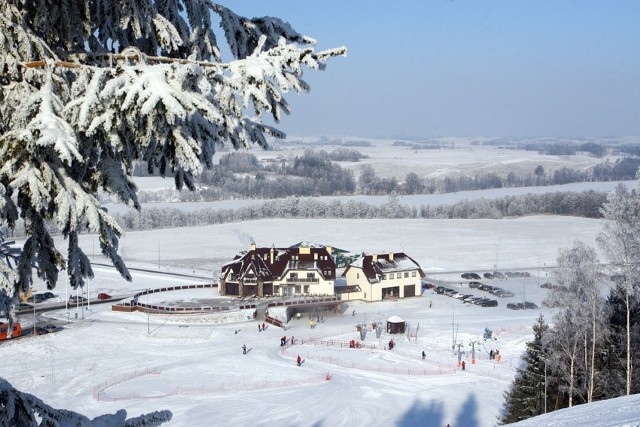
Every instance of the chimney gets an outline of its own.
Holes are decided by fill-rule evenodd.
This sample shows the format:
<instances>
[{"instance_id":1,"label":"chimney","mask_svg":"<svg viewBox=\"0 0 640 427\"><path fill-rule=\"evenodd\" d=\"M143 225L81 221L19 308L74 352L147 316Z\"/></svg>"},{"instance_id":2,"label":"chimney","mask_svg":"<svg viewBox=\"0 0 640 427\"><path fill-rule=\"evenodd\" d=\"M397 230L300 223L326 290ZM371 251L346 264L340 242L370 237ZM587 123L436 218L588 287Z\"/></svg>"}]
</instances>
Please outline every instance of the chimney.
<instances>
[{"instance_id":1,"label":"chimney","mask_svg":"<svg viewBox=\"0 0 640 427\"><path fill-rule=\"evenodd\" d=\"M314 252L314 260L318 260L318 253L316 252Z\"/></svg>"},{"instance_id":2,"label":"chimney","mask_svg":"<svg viewBox=\"0 0 640 427\"><path fill-rule=\"evenodd\" d=\"M332 254L333 248L330 246L326 246L326 249L330 256Z\"/></svg>"},{"instance_id":3,"label":"chimney","mask_svg":"<svg viewBox=\"0 0 640 427\"><path fill-rule=\"evenodd\" d=\"M257 250L256 249L256 245L255 242L252 242L250 246L250 250L253 251Z\"/></svg>"},{"instance_id":4,"label":"chimney","mask_svg":"<svg viewBox=\"0 0 640 427\"><path fill-rule=\"evenodd\" d=\"M394 259L394 254L392 251L389 255L389 261L393 261Z\"/></svg>"},{"instance_id":5,"label":"chimney","mask_svg":"<svg viewBox=\"0 0 640 427\"><path fill-rule=\"evenodd\" d=\"M270 264L273 264L274 262L274 246L272 245L270 252Z\"/></svg>"},{"instance_id":6,"label":"chimney","mask_svg":"<svg viewBox=\"0 0 640 427\"><path fill-rule=\"evenodd\" d=\"M377 262L377 254L373 254L372 257L372 262L375 263Z\"/></svg>"}]
</instances>

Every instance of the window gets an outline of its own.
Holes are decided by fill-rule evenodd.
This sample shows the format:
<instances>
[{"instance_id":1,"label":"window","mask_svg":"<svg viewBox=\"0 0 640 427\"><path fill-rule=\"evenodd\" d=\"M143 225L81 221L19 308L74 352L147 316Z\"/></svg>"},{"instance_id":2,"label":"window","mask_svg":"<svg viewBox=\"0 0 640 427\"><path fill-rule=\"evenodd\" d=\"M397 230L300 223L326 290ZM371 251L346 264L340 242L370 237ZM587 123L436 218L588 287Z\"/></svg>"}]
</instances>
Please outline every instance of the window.
<instances>
[{"instance_id":1,"label":"window","mask_svg":"<svg viewBox=\"0 0 640 427\"><path fill-rule=\"evenodd\" d=\"M389 279L392 280L390 279L394 279L394 274L392 273L389 274Z\"/></svg>"},{"instance_id":2,"label":"window","mask_svg":"<svg viewBox=\"0 0 640 427\"><path fill-rule=\"evenodd\" d=\"M307 278L311 278L311 279L315 278L315 274L312 272L308 273L307 274Z\"/></svg>"},{"instance_id":3,"label":"window","mask_svg":"<svg viewBox=\"0 0 640 427\"><path fill-rule=\"evenodd\" d=\"M357 273L356 278L359 279L359 273Z\"/></svg>"},{"instance_id":4,"label":"window","mask_svg":"<svg viewBox=\"0 0 640 427\"><path fill-rule=\"evenodd\" d=\"M417 274L414 270L412 273L412 277L416 277L416 273Z\"/></svg>"},{"instance_id":5,"label":"window","mask_svg":"<svg viewBox=\"0 0 640 427\"><path fill-rule=\"evenodd\" d=\"M309 293L309 285L305 285L304 288L304 293Z\"/></svg>"},{"instance_id":6,"label":"window","mask_svg":"<svg viewBox=\"0 0 640 427\"><path fill-rule=\"evenodd\" d=\"M382 275L381 280L386 280L386 275Z\"/></svg>"},{"instance_id":7,"label":"window","mask_svg":"<svg viewBox=\"0 0 640 427\"><path fill-rule=\"evenodd\" d=\"M405 278L408 278L409 277L409 273L407 272L405 272L404 275Z\"/></svg>"},{"instance_id":8,"label":"window","mask_svg":"<svg viewBox=\"0 0 640 427\"><path fill-rule=\"evenodd\" d=\"M295 293L298 294L299 294L301 290L301 286L297 285L299 286L295 286Z\"/></svg>"}]
</instances>

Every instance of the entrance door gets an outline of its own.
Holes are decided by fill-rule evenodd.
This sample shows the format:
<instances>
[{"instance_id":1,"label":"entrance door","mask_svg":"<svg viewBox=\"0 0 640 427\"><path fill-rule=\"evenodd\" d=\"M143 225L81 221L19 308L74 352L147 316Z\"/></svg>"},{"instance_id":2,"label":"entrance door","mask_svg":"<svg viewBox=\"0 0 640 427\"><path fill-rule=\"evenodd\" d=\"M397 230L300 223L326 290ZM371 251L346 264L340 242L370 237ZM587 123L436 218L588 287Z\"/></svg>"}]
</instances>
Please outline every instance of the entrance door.
<instances>
[{"instance_id":1,"label":"entrance door","mask_svg":"<svg viewBox=\"0 0 640 427\"><path fill-rule=\"evenodd\" d=\"M413 297L416 295L415 292L415 285L405 285L404 288L404 297Z\"/></svg>"}]
</instances>

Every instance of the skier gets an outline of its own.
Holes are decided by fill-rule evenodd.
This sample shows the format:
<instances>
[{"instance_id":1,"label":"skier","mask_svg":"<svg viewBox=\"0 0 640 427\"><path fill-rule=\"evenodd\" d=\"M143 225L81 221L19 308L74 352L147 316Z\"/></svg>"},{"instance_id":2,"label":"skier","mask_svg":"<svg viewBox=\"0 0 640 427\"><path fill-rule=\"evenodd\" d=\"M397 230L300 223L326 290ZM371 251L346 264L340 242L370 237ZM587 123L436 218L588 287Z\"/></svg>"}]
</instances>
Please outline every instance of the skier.
<instances>
[{"instance_id":1,"label":"skier","mask_svg":"<svg viewBox=\"0 0 640 427\"><path fill-rule=\"evenodd\" d=\"M292 336L291 339L291 345L293 345L295 340L294 341L294 336Z\"/></svg>"},{"instance_id":2,"label":"skier","mask_svg":"<svg viewBox=\"0 0 640 427\"><path fill-rule=\"evenodd\" d=\"M297 365L300 366L301 366L302 359L301 359L300 355L298 355L297 360Z\"/></svg>"},{"instance_id":3,"label":"skier","mask_svg":"<svg viewBox=\"0 0 640 427\"><path fill-rule=\"evenodd\" d=\"M433 307L432 306L432 301L430 298L429 303L429 308Z\"/></svg>"},{"instance_id":4,"label":"skier","mask_svg":"<svg viewBox=\"0 0 640 427\"><path fill-rule=\"evenodd\" d=\"M422 352L422 359L424 360L426 356L426 354L424 350Z\"/></svg>"},{"instance_id":5,"label":"skier","mask_svg":"<svg viewBox=\"0 0 640 427\"><path fill-rule=\"evenodd\" d=\"M242 348L243 350L243 354L246 354L247 352L246 344L245 346L244 343Z\"/></svg>"},{"instance_id":6,"label":"skier","mask_svg":"<svg viewBox=\"0 0 640 427\"><path fill-rule=\"evenodd\" d=\"M463 371L464 369L465 371L465 365L466 367L465 361L462 361L461 366Z\"/></svg>"},{"instance_id":7,"label":"skier","mask_svg":"<svg viewBox=\"0 0 640 427\"><path fill-rule=\"evenodd\" d=\"M258 324L258 331L261 332L262 331L261 326L262 325Z\"/></svg>"},{"instance_id":8,"label":"skier","mask_svg":"<svg viewBox=\"0 0 640 427\"><path fill-rule=\"evenodd\" d=\"M262 323L262 331L266 330L265 329L265 323Z\"/></svg>"}]
</instances>

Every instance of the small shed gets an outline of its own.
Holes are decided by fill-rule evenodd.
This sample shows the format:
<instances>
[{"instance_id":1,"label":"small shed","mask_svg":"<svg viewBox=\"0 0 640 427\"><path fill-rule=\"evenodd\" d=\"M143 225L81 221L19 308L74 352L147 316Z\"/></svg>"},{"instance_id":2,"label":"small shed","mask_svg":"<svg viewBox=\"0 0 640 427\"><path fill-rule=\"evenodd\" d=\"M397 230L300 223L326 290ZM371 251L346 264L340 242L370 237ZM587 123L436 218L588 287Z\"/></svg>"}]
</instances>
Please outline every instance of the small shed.
<instances>
[{"instance_id":1,"label":"small shed","mask_svg":"<svg viewBox=\"0 0 640 427\"><path fill-rule=\"evenodd\" d=\"M393 315L387 319L387 332L390 334L401 334L405 333L405 329L406 323L403 319L398 316Z\"/></svg>"}]
</instances>

